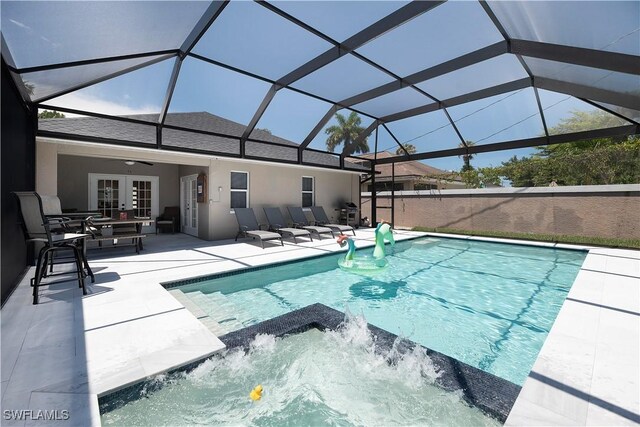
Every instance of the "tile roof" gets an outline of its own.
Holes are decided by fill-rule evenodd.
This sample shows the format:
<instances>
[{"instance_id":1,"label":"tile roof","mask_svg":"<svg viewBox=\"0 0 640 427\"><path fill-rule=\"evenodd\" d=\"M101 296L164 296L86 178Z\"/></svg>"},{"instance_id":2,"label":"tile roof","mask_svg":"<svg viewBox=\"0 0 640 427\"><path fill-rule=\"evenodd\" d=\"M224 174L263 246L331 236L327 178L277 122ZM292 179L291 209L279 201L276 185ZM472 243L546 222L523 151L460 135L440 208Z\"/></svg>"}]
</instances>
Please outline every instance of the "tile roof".
<instances>
[{"instance_id":1,"label":"tile roof","mask_svg":"<svg viewBox=\"0 0 640 427\"><path fill-rule=\"evenodd\" d=\"M396 163L395 166L395 177L412 177L435 176L439 175L450 174L450 172L433 167L418 161L406 161L408 162ZM380 178L391 177L392 173L392 164L382 164L376 166L376 170L381 173L375 178L379 180ZM383 158L396 157L395 155L383 150L383 152L376 153L378 159ZM374 157L373 152L359 156L361 157L371 159ZM455 176L453 180L457 181L461 180L460 176Z\"/></svg>"}]
</instances>

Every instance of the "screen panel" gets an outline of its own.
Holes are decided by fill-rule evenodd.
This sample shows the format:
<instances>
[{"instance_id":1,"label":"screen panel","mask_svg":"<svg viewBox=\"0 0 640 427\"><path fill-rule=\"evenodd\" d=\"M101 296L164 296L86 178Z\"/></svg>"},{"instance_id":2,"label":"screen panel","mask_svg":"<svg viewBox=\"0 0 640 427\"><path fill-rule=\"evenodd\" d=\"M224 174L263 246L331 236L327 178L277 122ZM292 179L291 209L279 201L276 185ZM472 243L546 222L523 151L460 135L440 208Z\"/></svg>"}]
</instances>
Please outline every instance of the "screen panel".
<instances>
[{"instance_id":1,"label":"screen panel","mask_svg":"<svg viewBox=\"0 0 640 427\"><path fill-rule=\"evenodd\" d=\"M640 4L636 1L504 1L488 0L489 5L511 38L536 41L636 55L640 55L640 28L638 24L640 17Z\"/></svg>"},{"instance_id":2,"label":"screen panel","mask_svg":"<svg viewBox=\"0 0 640 427\"><path fill-rule=\"evenodd\" d=\"M640 76L636 75L571 64L561 63L537 58L527 57L522 57L530 68L534 75L553 79L611 91L621 93L634 94L640 97Z\"/></svg>"},{"instance_id":3,"label":"screen panel","mask_svg":"<svg viewBox=\"0 0 640 427\"><path fill-rule=\"evenodd\" d=\"M630 123L620 118L572 96L555 92L538 89L538 91L543 112L547 126L550 135L554 135L582 131L613 127L629 124Z\"/></svg>"},{"instance_id":4,"label":"screen panel","mask_svg":"<svg viewBox=\"0 0 640 427\"><path fill-rule=\"evenodd\" d=\"M346 127L354 130L353 134L359 134L358 130L361 129L363 131L374 121L370 117L359 114L347 109L342 109L336 113L310 143L308 147L319 150L325 151L329 150L329 138L332 133L341 127L338 115L341 116L340 120L344 122ZM335 152L341 153L344 146L344 144L340 144L333 148ZM361 149L370 148L371 146L365 138L365 144L361 144ZM365 149L365 153L369 151L369 149ZM351 117L353 113L355 116Z\"/></svg>"},{"instance_id":5,"label":"screen panel","mask_svg":"<svg viewBox=\"0 0 640 427\"><path fill-rule=\"evenodd\" d=\"M266 130L273 135L285 139L290 142L300 144L322 117L323 117L332 105L288 89L280 89L271 102L252 133L250 138L257 139L262 139L257 135L256 131L260 129Z\"/></svg>"},{"instance_id":6,"label":"screen panel","mask_svg":"<svg viewBox=\"0 0 640 427\"><path fill-rule=\"evenodd\" d=\"M239 146L239 140L217 136L209 135L166 128L162 130L162 141L163 145L167 146L206 151L239 155L240 151Z\"/></svg>"},{"instance_id":7,"label":"screen panel","mask_svg":"<svg viewBox=\"0 0 640 427\"><path fill-rule=\"evenodd\" d=\"M366 91L390 82L394 80L392 77L373 67L352 55L345 55L339 59L306 76L293 84L291 86L336 102Z\"/></svg>"},{"instance_id":8,"label":"screen panel","mask_svg":"<svg viewBox=\"0 0 640 427\"><path fill-rule=\"evenodd\" d=\"M474 1L448 1L373 40L356 51L402 77L438 64L503 40L500 34L478 2Z\"/></svg>"},{"instance_id":9,"label":"screen panel","mask_svg":"<svg viewBox=\"0 0 640 427\"><path fill-rule=\"evenodd\" d=\"M459 145L461 141L443 110L439 110L432 112L389 123L387 125L391 131L406 148L411 152L411 146L415 148L415 153L420 153L455 148Z\"/></svg>"},{"instance_id":10,"label":"screen panel","mask_svg":"<svg viewBox=\"0 0 640 427\"><path fill-rule=\"evenodd\" d=\"M328 166L336 168L340 166L340 156L328 153L322 153L317 151L309 150L303 150L303 163L310 163L316 165Z\"/></svg>"},{"instance_id":11,"label":"screen panel","mask_svg":"<svg viewBox=\"0 0 640 427\"><path fill-rule=\"evenodd\" d=\"M324 1L278 1L272 2L275 6L306 23L337 41L341 42L408 3L407 1Z\"/></svg>"},{"instance_id":12,"label":"screen panel","mask_svg":"<svg viewBox=\"0 0 640 427\"><path fill-rule=\"evenodd\" d=\"M278 79L332 47L333 45L252 1L234 1L228 5L194 48L193 52L206 57L273 80Z\"/></svg>"},{"instance_id":13,"label":"screen panel","mask_svg":"<svg viewBox=\"0 0 640 427\"><path fill-rule=\"evenodd\" d=\"M209 6L208 2L192 1L167 1L157 2L135 1L88 1L82 2L68 1L11 1L2 3L1 26L3 35L16 64L20 68L164 50L179 48Z\"/></svg>"},{"instance_id":14,"label":"screen panel","mask_svg":"<svg viewBox=\"0 0 640 427\"><path fill-rule=\"evenodd\" d=\"M297 162L298 156L298 152L297 147L286 147L255 141L246 141L245 146L245 153L247 156L258 157L273 160L282 160L292 162Z\"/></svg>"},{"instance_id":15,"label":"screen panel","mask_svg":"<svg viewBox=\"0 0 640 427\"><path fill-rule=\"evenodd\" d=\"M478 145L498 142L531 138L544 135L544 130L533 88L526 88L519 90L451 107L447 109L465 141L471 141Z\"/></svg>"},{"instance_id":16,"label":"screen panel","mask_svg":"<svg viewBox=\"0 0 640 427\"><path fill-rule=\"evenodd\" d=\"M119 76L47 101L50 105L110 115L123 116L138 116L142 120L157 121L163 105L175 59L169 59Z\"/></svg>"},{"instance_id":17,"label":"screen panel","mask_svg":"<svg viewBox=\"0 0 640 427\"><path fill-rule=\"evenodd\" d=\"M62 113L68 116L64 118L44 119L39 119L38 124L38 130L64 133L80 137L85 136L89 137L110 139L125 142L131 142L147 144L151 147L155 147L156 143L156 127L152 125L133 123L110 119L85 116L79 116Z\"/></svg>"},{"instance_id":18,"label":"screen panel","mask_svg":"<svg viewBox=\"0 0 640 427\"><path fill-rule=\"evenodd\" d=\"M424 105L434 104L433 100L410 87L407 87L370 100L363 102L352 107L355 109L364 112L378 118Z\"/></svg>"},{"instance_id":19,"label":"screen panel","mask_svg":"<svg viewBox=\"0 0 640 427\"><path fill-rule=\"evenodd\" d=\"M528 77L527 73L514 54L505 54L437 77L418 84L416 86L438 99L443 100L509 82Z\"/></svg>"},{"instance_id":20,"label":"screen panel","mask_svg":"<svg viewBox=\"0 0 640 427\"><path fill-rule=\"evenodd\" d=\"M260 80L190 57L184 60L180 72L169 108L169 112L199 112L204 111L244 126L228 125L229 129L225 131L223 123L219 124L223 129L214 130L209 128L203 130L242 135L244 128L250 121L268 91L271 85Z\"/></svg>"},{"instance_id":21,"label":"screen panel","mask_svg":"<svg viewBox=\"0 0 640 427\"><path fill-rule=\"evenodd\" d=\"M78 66L29 73L25 73L20 75L33 101L37 101L44 98L72 88L81 85L89 83L95 80L139 66L149 63L155 63L162 56L151 56L147 57Z\"/></svg>"}]
</instances>

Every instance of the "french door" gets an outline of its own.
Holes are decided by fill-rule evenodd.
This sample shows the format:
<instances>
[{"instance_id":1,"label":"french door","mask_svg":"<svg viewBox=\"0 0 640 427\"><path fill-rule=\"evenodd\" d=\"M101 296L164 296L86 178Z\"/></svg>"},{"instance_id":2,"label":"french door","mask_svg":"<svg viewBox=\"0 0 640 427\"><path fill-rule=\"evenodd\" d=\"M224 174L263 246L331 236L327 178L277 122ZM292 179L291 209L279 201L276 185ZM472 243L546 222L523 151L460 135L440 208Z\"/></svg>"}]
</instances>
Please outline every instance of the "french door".
<instances>
[{"instance_id":1,"label":"french door","mask_svg":"<svg viewBox=\"0 0 640 427\"><path fill-rule=\"evenodd\" d=\"M133 210L136 217L156 218L159 213L159 176L141 176L89 173L89 210L96 211L107 217L116 218L119 210ZM143 232L151 232L155 231L155 225L143 226Z\"/></svg>"},{"instance_id":2,"label":"french door","mask_svg":"<svg viewBox=\"0 0 640 427\"><path fill-rule=\"evenodd\" d=\"M181 177L181 222L182 232L198 237L198 217L197 194L197 175L191 175L189 176Z\"/></svg>"}]
</instances>

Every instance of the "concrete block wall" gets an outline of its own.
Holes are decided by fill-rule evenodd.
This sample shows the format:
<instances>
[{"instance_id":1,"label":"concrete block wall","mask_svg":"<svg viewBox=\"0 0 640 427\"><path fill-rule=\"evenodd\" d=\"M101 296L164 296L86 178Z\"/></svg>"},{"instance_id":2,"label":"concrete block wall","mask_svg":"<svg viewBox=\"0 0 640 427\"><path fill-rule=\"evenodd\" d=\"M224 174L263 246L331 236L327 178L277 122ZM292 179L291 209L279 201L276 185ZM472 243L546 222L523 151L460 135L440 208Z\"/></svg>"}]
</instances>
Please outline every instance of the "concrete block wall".
<instances>
[{"instance_id":1,"label":"concrete block wall","mask_svg":"<svg viewBox=\"0 0 640 427\"><path fill-rule=\"evenodd\" d=\"M404 191L395 193L395 225L406 227L418 226L483 231L496 231L551 234L630 239L640 239L640 184L623 185L555 187L425 191ZM362 215L371 218L370 193L362 193ZM390 192L378 193L377 206L391 206ZM391 209L377 209L377 219L391 220Z\"/></svg>"}]
</instances>

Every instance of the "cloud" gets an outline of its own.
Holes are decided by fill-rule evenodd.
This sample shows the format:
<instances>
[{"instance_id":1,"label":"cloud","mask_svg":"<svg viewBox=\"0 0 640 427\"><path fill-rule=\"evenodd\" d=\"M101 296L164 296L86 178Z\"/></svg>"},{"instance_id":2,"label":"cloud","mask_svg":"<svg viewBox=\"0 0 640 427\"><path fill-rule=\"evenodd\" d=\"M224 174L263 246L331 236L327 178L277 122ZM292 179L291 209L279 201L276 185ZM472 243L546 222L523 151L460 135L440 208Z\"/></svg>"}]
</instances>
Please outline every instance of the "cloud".
<instances>
[{"instance_id":1,"label":"cloud","mask_svg":"<svg viewBox=\"0 0 640 427\"><path fill-rule=\"evenodd\" d=\"M72 109L83 110L110 115L126 115L158 113L160 110L160 106L146 105L138 107L133 107L112 102L89 95L75 92L54 99L46 104L55 105ZM64 115L68 117L76 117L79 115L68 113Z\"/></svg>"}]
</instances>

